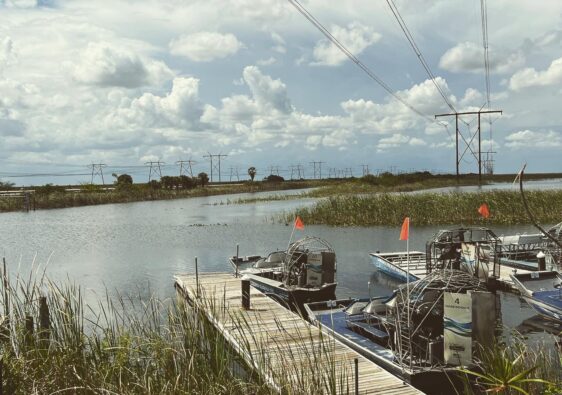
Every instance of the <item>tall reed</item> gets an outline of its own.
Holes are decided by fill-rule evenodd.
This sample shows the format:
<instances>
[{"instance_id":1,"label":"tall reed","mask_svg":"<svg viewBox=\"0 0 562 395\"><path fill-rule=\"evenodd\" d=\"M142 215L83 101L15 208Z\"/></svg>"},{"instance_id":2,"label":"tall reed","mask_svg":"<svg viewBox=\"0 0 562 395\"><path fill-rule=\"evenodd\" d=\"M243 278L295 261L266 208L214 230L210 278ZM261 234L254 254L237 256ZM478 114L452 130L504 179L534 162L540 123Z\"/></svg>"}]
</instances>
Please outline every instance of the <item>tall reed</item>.
<instances>
[{"instance_id":1,"label":"tall reed","mask_svg":"<svg viewBox=\"0 0 562 395\"><path fill-rule=\"evenodd\" d=\"M0 353L3 359L3 386L5 393L28 394L76 393L83 394L276 394L280 391L291 394L329 393L350 393L354 390L342 391L340 387L346 384L348 368L333 360L333 345L329 339L322 338L309 341L313 330L295 335L290 323L275 322L265 337L251 334L248 321L236 311L227 310L220 294L215 298L207 298L207 305L187 306L183 298L162 301L155 297L112 295L108 292L93 305L85 303L82 287L68 281L61 284L54 283L36 270L24 278L19 275L12 279L2 276L0 283L0 300L4 315L0 329ZM237 350L217 331L209 316L226 314L242 340ZM49 328L40 327L38 299L45 296L50 314ZM251 361L258 362L266 374L257 374ZM287 344L302 344L292 348L293 354L286 354ZM275 343L278 351L273 350L266 340Z\"/></svg>"},{"instance_id":2,"label":"tall reed","mask_svg":"<svg viewBox=\"0 0 562 395\"><path fill-rule=\"evenodd\" d=\"M298 214L306 224L325 224L335 226L363 226L386 225L395 226L400 224L406 215L417 225L455 224L474 225L500 224L507 225L530 223L518 192L512 191L493 190L488 192L454 193L382 194L363 196L337 196L322 200L311 207L300 208L293 212L284 214L280 220L285 222L292 221ZM556 223L562 221L562 191L556 190L541 191L535 190L526 192L529 205L539 222L548 223ZM484 220L477 211L482 203L487 203L490 209L490 217Z\"/></svg>"}]
</instances>

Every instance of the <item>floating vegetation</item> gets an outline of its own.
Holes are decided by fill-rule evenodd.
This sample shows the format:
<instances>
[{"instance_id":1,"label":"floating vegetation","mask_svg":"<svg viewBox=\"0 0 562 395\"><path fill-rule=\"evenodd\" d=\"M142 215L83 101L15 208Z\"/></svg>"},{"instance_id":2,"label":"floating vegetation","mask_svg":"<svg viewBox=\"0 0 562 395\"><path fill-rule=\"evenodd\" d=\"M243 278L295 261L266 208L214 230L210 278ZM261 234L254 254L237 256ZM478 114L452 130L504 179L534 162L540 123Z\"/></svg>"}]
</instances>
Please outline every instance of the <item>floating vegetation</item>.
<instances>
[{"instance_id":1,"label":"floating vegetation","mask_svg":"<svg viewBox=\"0 0 562 395\"><path fill-rule=\"evenodd\" d=\"M487 192L470 192L399 194L380 194L356 196L335 196L321 200L311 207L300 208L279 218L279 222L291 222L298 214L306 224L325 224L333 226L368 226L385 225L396 226L402 223L404 217L409 216L414 225L461 224L465 225L480 224L484 225L495 224L508 225L529 223L519 192L498 190ZM562 217L562 190L537 191L526 191L528 201L538 221L544 223L558 223ZM486 220L482 219L477 210L484 201L490 207L490 217Z\"/></svg>"}]
</instances>

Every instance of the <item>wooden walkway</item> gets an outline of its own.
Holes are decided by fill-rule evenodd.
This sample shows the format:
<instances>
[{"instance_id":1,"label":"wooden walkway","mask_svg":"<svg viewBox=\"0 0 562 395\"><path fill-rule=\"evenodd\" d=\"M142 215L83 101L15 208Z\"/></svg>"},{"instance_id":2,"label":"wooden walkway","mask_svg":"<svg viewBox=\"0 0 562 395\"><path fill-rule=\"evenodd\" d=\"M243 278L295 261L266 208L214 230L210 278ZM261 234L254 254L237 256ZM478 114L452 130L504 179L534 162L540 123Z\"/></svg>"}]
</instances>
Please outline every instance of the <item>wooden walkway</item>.
<instances>
[{"instance_id":1,"label":"wooden walkway","mask_svg":"<svg viewBox=\"0 0 562 395\"><path fill-rule=\"evenodd\" d=\"M355 394L355 359L358 359L358 394L420 394L421 392L406 384L400 379L360 355L345 345L323 333L296 314L283 307L251 286L251 309L243 310L241 306L241 280L228 273L206 273L199 275L199 294L197 291L195 275L175 275L175 285L178 293L187 299L190 304L203 309L207 317L222 334L237 353L242 356L249 365L254 367L269 384L281 391L289 393L320 393Z\"/></svg>"}]
</instances>

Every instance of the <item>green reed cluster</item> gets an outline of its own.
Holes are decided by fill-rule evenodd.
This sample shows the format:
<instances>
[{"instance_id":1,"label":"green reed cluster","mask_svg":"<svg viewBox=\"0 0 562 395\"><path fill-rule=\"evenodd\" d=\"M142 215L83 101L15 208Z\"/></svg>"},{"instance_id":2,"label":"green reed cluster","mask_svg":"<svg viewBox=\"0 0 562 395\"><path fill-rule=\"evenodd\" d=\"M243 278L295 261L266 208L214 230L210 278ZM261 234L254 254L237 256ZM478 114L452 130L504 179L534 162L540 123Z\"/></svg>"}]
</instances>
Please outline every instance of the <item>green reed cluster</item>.
<instances>
[{"instance_id":1,"label":"green reed cluster","mask_svg":"<svg viewBox=\"0 0 562 395\"><path fill-rule=\"evenodd\" d=\"M60 286L34 271L29 277L10 279L4 273L0 282L0 297L2 317L0 324L0 354L2 358L2 386L4 393L15 394L228 394L277 394L281 391L290 394L328 393L345 393L344 384L352 390L347 368L332 363L333 341L323 338L312 343L305 332L293 338L257 337L249 330L250 323L236 311L231 311L214 302L222 297L204 299L195 306L188 305L183 298L162 301L154 297L147 298L140 295L125 296L107 293L92 305L85 303L83 289L69 281ZM208 317L226 313L242 340L236 350L217 330ZM272 332L283 334L295 332L290 325L276 321ZM295 342L303 346L293 348L294 354L286 353L287 345ZM265 347L265 341L278 345L279 352L272 351L271 344ZM253 367L255 362L262 366L260 374ZM45 324L45 305L49 312L48 324ZM302 371L303 362L307 367L306 372Z\"/></svg>"},{"instance_id":2,"label":"green reed cluster","mask_svg":"<svg viewBox=\"0 0 562 395\"><path fill-rule=\"evenodd\" d=\"M374 226L379 225L396 226L402 223L404 217L409 216L413 225L437 225L442 224L485 225L494 224L508 225L530 223L529 219L523 205L519 192L514 191L494 190L487 192L471 192L396 194L387 193L367 195L354 195L334 196L321 200L312 207L298 209L294 212L284 214L280 221L291 222L298 214L306 224L324 224L334 226ZM530 207L537 220L543 223L556 223L562 221L562 191L557 190L537 191L539 190L525 192ZM486 220L479 215L478 209L482 203L487 203L491 216Z\"/></svg>"}]
</instances>

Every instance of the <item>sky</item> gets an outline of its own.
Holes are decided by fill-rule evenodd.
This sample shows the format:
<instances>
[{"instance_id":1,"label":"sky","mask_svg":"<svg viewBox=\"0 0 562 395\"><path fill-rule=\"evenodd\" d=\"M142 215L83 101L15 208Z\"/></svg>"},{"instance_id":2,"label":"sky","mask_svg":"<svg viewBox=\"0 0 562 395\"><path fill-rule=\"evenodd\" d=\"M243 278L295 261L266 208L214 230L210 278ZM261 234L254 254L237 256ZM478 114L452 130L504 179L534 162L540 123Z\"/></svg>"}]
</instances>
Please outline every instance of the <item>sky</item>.
<instances>
[{"instance_id":1,"label":"sky","mask_svg":"<svg viewBox=\"0 0 562 395\"><path fill-rule=\"evenodd\" d=\"M291 177L291 166L301 165L306 177L314 177L311 162L322 162L322 177L347 171L359 177L367 165L370 172L423 170L455 172L455 117L436 122L433 115L452 112L435 85L458 112L483 109L503 110L502 115L482 116L482 152L493 150L495 173L516 173L525 161L529 172L562 172L562 1L495 0L487 2L490 82L490 105L487 101L480 0L393 0L435 79L431 79L409 44L386 0L309 0L300 2L321 24L395 94L386 91L319 32L288 0L169 0L165 1L137 0L0 0L0 180L23 185L52 182L63 184L90 182L88 164L105 163L106 183L112 172L132 174L135 181L147 181L146 161L163 161L163 174L178 175L177 160L194 160L193 171L211 173L207 154L221 154L221 180L247 178L247 167L256 166L259 178L269 174L273 165L286 179ZM476 117L461 117L461 154L466 148L465 139L476 152ZM461 173L478 171L474 157L468 149L460 164Z\"/></svg>"}]
</instances>

